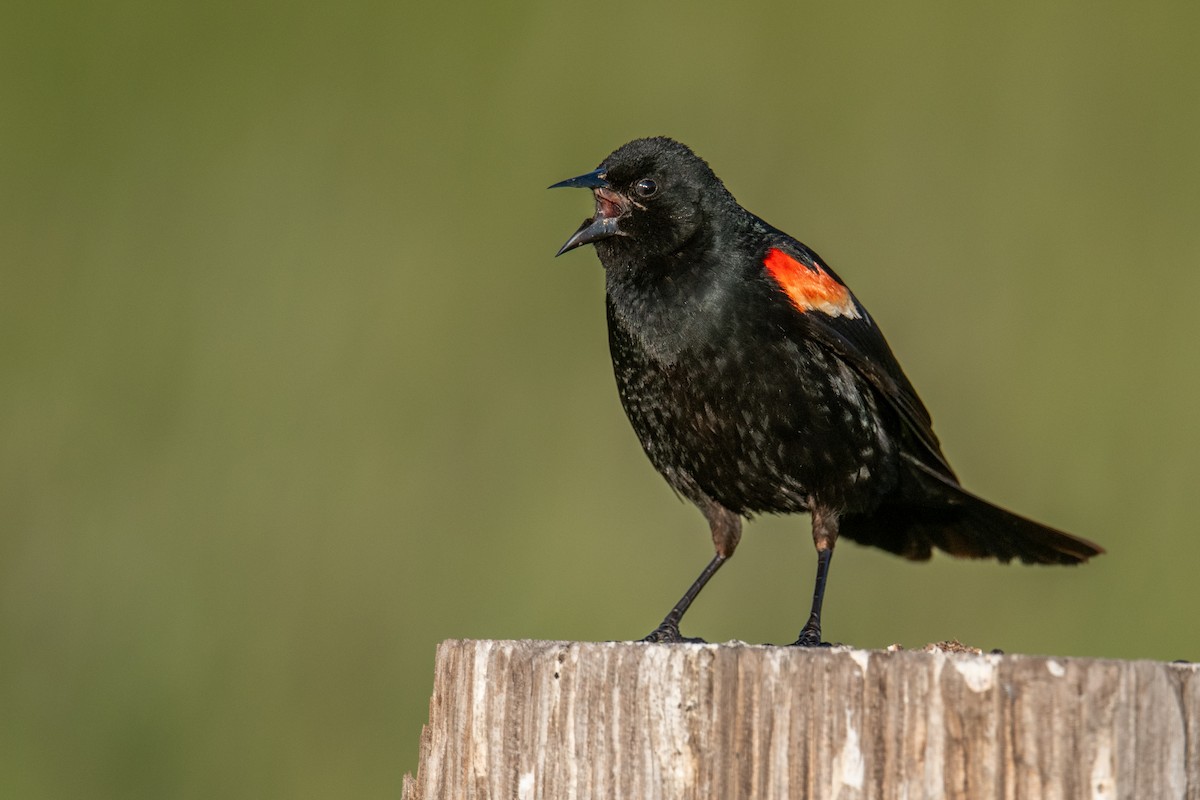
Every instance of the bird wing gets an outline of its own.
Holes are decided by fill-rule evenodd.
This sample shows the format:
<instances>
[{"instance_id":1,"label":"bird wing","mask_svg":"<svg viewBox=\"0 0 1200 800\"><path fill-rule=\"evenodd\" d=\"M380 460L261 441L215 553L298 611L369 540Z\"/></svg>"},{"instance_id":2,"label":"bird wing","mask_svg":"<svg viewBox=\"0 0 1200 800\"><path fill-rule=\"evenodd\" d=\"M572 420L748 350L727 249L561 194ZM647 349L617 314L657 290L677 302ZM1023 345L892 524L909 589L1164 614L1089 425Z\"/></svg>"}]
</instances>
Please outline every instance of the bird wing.
<instances>
[{"instance_id":1,"label":"bird wing","mask_svg":"<svg viewBox=\"0 0 1200 800\"><path fill-rule=\"evenodd\" d=\"M906 502L890 503L874 514L848 516L843 522L842 533L852 539L916 559L928 559L932 546L965 557L995 557L1004 562L1016 557L1027 563L1079 563L1104 552L1098 545L1009 512L962 488L942 453L928 413L879 330L866 311L836 274L811 250L790 238L784 245L769 249L762 262L776 285L775 295L787 297L791 307L784 306L785 330L799 341L815 342L853 370L897 413L908 436L901 457L924 498L938 500L931 504Z\"/></svg>"},{"instance_id":2,"label":"bird wing","mask_svg":"<svg viewBox=\"0 0 1200 800\"><path fill-rule=\"evenodd\" d=\"M790 302L790 331L801 339L818 343L837 357L865 380L896 412L920 452L921 460L953 481L957 480L944 455L933 429L930 415L903 371L882 334L867 312L841 280L814 251L791 239L781 246L769 248L763 261L768 273Z\"/></svg>"}]
</instances>

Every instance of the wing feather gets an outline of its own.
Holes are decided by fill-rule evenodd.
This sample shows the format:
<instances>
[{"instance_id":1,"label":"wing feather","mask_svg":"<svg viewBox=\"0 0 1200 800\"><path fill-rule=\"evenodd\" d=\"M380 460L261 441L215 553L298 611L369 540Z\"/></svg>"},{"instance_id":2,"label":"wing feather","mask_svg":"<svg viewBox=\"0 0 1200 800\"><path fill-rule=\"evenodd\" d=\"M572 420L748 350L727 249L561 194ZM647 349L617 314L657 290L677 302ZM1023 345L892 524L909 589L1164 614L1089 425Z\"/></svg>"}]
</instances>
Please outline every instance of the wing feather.
<instances>
[{"instance_id":1,"label":"wing feather","mask_svg":"<svg viewBox=\"0 0 1200 800\"><path fill-rule=\"evenodd\" d=\"M958 481L941 450L939 441L933 430L931 416L900 366L883 335L866 310L846 287L847 294L858 314L830 314L817 309L801 311L792 300L792 330L799 339L818 343L852 369L897 413L923 461L951 480ZM809 248L791 239L784 250L810 268L814 267L844 288L846 284Z\"/></svg>"}]
</instances>

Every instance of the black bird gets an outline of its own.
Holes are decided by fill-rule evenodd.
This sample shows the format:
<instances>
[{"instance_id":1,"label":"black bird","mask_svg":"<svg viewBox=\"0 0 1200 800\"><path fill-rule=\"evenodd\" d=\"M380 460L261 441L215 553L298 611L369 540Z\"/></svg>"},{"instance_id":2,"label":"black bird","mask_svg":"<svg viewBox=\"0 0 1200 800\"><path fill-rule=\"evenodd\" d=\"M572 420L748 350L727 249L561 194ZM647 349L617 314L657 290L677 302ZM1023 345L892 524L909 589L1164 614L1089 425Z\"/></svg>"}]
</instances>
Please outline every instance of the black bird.
<instances>
[{"instance_id":1,"label":"black bird","mask_svg":"<svg viewBox=\"0 0 1200 800\"><path fill-rule=\"evenodd\" d=\"M551 186L592 189L596 210L564 244L558 255L591 242L605 270L609 342L620 399L647 456L675 491L695 504L708 520L717 554L646 642L690 641L679 633L679 621L702 588L736 550L743 519L757 513L810 513L818 560L812 611L795 645L821 645L821 607L832 552L839 535L915 560L928 559L935 547L955 556L1072 565L1104 552L1099 546L998 508L962 488L942 453L928 413L866 309L815 251L741 207L706 163L682 143L660 137L634 140L609 155L596 170Z\"/></svg>"}]
</instances>

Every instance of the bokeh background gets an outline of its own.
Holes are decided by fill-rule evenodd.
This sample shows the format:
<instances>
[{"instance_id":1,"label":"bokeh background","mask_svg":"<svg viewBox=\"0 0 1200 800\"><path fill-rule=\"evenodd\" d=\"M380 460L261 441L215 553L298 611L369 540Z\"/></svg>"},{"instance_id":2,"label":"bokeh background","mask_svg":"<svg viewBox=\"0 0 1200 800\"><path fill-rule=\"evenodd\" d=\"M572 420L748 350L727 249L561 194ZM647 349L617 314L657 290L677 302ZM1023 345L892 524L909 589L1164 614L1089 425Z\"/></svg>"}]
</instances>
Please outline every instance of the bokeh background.
<instances>
[{"instance_id":1,"label":"bokeh background","mask_svg":"<svg viewBox=\"0 0 1200 800\"><path fill-rule=\"evenodd\" d=\"M1110 554L1078 570L936 560L920 566L846 543L834 563L826 620L829 637L869 648L951 639L1009 652L1197 660L1200 395L1200 7L1190 3L831 4L603 3L115 3L18 2L0 14L0 796L15 798L394 797L416 758L437 641L453 637L601 640L638 637L654 626L711 554L704 522L651 471L619 408L605 348L602 272L590 250L551 257L591 208L585 192L544 192L637 135L672 134L705 156L744 204L819 250L873 312L932 411L949 456L967 485L1001 503L1102 543ZM685 632L715 640L791 641L805 617L814 563L806 518L767 518L751 524L736 558L689 614Z\"/></svg>"}]
</instances>

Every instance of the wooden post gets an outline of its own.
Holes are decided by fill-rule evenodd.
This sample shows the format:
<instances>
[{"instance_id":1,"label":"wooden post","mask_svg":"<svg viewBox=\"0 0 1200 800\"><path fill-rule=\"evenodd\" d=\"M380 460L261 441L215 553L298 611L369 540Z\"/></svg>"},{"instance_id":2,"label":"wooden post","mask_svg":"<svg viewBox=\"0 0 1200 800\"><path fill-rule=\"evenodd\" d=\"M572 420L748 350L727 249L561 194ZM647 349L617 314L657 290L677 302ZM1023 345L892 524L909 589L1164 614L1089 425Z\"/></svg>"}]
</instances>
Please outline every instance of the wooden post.
<instances>
[{"instance_id":1,"label":"wooden post","mask_svg":"<svg viewBox=\"0 0 1200 800\"><path fill-rule=\"evenodd\" d=\"M907 651L818 650L748 645L668 645L461 640L439 645L429 724L422 733L418 777L405 776L403 800L476 798L568 800L574 798L731 800L735 798L1064 798L1200 799L1200 664Z\"/></svg>"}]
</instances>

